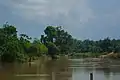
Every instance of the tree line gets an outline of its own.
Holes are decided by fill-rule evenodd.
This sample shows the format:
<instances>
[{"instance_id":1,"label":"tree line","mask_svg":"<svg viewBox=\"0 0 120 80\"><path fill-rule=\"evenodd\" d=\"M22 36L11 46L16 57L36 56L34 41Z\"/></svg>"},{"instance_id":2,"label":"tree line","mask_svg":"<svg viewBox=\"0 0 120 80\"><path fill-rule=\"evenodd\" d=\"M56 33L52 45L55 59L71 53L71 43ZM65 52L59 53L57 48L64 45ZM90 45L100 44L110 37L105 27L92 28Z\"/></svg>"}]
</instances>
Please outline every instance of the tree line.
<instances>
[{"instance_id":1,"label":"tree line","mask_svg":"<svg viewBox=\"0 0 120 80\"><path fill-rule=\"evenodd\" d=\"M100 53L104 53L104 52L108 53L112 52L116 53L120 53L120 39L111 39L108 37L102 40L95 41L87 39L82 41L83 40L74 40L74 44L75 42L74 47L74 51L72 52L80 52L85 53L85 52Z\"/></svg>"},{"instance_id":2,"label":"tree line","mask_svg":"<svg viewBox=\"0 0 120 80\"><path fill-rule=\"evenodd\" d=\"M31 39L33 39L25 34L23 34L17 35L17 31L18 32L15 26L10 25L6 24L4 24L0 29L0 60L3 62L8 62L21 61L19 62L28 61L26 60L34 56L41 56L42 54L46 54L48 51L47 47L43 44L41 43L39 39L34 39L34 41L31 41Z\"/></svg>"},{"instance_id":3,"label":"tree line","mask_svg":"<svg viewBox=\"0 0 120 80\"><path fill-rule=\"evenodd\" d=\"M85 40L78 40L73 38L72 35L71 35L60 26L56 27L52 26L47 26L44 31L45 34L40 36L42 37L39 39L35 38L33 41L30 39L33 39L25 34L20 34L18 35L16 27L12 25L10 25L6 23L0 29L0 60L3 61L9 62L18 61L25 61L29 59L30 58L35 57L39 57L43 55L49 56L53 59L56 58L57 55L75 55L77 53L88 53L89 55L89 52L94 53L102 53L106 52L107 53L111 52L118 53L120 52L120 39L116 39L104 38L106 39L96 41L87 39Z\"/></svg>"}]
</instances>

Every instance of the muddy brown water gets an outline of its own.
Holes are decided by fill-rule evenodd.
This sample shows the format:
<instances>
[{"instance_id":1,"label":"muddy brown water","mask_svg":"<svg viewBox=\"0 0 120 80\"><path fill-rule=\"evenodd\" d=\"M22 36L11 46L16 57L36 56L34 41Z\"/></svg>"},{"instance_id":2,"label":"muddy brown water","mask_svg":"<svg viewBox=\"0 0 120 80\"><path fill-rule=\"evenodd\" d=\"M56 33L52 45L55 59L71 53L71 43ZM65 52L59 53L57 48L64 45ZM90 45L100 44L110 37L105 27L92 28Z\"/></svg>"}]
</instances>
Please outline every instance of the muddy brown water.
<instances>
[{"instance_id":1,"label":"muddy brown water","mask_svg":"<svg viewBox=\"0 0 120 80\"><path fill-rule=\"evenodd\" d=\"M14 63L14 64L12 63L0 64L0 80L89 80L89 74L92 72L94 76L94 80L120 80L120 61L114 61L110 63L102 62L104 61L100 62L83 61L83 59L70 59L62 58L59 60L54 61L42 58L42 59L37 60L31 63Z\"/></svg>"}]
</instances>

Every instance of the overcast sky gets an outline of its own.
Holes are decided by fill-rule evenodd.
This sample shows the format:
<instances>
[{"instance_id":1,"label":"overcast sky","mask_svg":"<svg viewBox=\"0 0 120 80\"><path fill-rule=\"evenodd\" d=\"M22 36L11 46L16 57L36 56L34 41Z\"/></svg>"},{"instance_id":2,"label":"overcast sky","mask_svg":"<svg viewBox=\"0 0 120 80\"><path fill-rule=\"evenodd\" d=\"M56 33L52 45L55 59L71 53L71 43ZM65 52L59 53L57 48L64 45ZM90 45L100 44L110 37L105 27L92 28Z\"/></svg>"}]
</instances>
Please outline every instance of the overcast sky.
<instances>
[{"instance_id":1,"label":"overcast sky","mask_svg":"<svg viewBox=\"0 0 120 80\"><path fill-rule=\"evenodd\" d=\"M116 38L120 38L120 0L0 0L0 23L1 25L7 21L11 24L16 26L20 34L21 33L25 33L30 36L33 37L40 37L41 34L43 34L43 30L44 30L46 26L50 25L57 26L63 26L65 30L66 30L74 37L78 39L91 39L95 40L102 39L107 37Z\"/></svg>"}]
</instances>

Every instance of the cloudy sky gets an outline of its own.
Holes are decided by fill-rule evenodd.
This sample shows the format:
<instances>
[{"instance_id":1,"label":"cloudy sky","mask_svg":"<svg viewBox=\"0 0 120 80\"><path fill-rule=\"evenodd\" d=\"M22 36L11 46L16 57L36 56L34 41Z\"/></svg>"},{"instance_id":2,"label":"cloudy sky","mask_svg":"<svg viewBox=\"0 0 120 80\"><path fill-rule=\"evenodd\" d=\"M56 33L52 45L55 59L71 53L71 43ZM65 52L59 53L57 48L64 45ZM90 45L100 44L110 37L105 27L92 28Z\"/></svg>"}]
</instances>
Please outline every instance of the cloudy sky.
<instances>
[{"instance_id":1,"label":"cloudy sky","mask_svg":"<svg viewBox=\"0 0 120 80\"><path fill-rule=\"evenodd\" d=\"M32 37L36 37L38 38L42 33L43 35L43 30L44 30L46 26L50 25L57 26L63 26L65 30L66 30L72 35L76 38L81 39L91 39L95 40L102 39L109 36L109 37L114 38L120 38L120 0L0 0L0 25L1 25L7 21L11 24L16 26L20 34L21 33L25 33L30 36Z\"/></svg>"}]
</instances>

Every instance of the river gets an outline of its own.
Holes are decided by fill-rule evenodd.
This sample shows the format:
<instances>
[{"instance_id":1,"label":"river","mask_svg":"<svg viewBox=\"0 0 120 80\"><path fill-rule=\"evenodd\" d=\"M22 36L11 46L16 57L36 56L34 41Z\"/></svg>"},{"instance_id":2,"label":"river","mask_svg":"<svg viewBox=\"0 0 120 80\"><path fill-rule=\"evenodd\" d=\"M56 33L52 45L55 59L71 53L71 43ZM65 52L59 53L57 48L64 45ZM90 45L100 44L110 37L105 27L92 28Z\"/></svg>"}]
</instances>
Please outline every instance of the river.
<instances>
[{"instance_id":1,"label":"river","mask_svg":"<svg viewBox=\"0 0 120 80\"><path fill-rule=\"evenodd\" d=\"M0 80L89 80L89 74L92 73L93 73L94 77L94 80L120 80L120 61L114 61L110 63L104 62L98 62L94 61L94 62L87 61L83 61L83 59L71 59L69 60L65 58L61 58L60 60L54 60L54 61L42 58L40 59L30 63L8 63L0 64Z\"/></svg>"}]
</instances>

